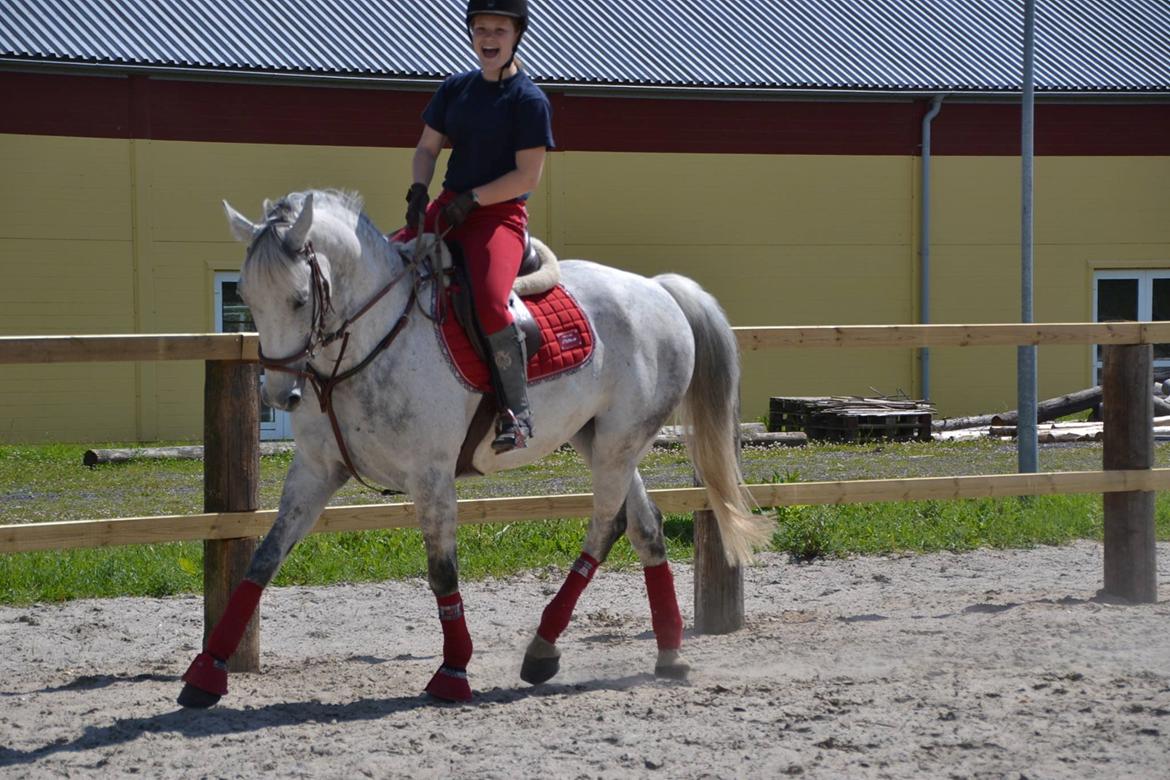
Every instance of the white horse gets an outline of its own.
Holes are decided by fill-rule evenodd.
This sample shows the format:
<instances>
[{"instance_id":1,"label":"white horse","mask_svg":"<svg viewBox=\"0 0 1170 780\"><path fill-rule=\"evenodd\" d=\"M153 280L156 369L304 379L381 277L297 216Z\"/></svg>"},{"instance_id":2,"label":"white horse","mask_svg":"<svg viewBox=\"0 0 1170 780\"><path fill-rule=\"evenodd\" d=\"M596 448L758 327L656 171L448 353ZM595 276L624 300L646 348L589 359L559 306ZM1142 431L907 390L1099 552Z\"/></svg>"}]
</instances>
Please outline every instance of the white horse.
<instances>
[{"instance_id":1,"label":"white horse","mask_svg":"<svg viewBox=\"0 0 1170 780\"><path fill-rule=\"evenodd\" d=\"M295 544L311 530L328 500L354 474L405 492L414 500L427 554L429 583L437 599L444 638L444 660L425 690L444 701L472 698L465 670L473 650L457 585L455 465L481 395L459 382L440 350L429 293L434 278L429 262L415 262L414 243L393 243L370 222L356 196L330 191L294 193L266 207L265 221L255 224L224 202L234 236L248 245L239 289L257 324L267 373L264 396L270 406L290 411L297 445L275 520L205 646L185 674L181 705L210 707L227 691L226 662L234 651L263 591ZM593 471L593 513L581 554L556 597L548 604L526 653L520 677L534 685L553 677L560 663L555 641L568 624L577 598L619 537L626 533L643 566L658 649L655 671L661 676L684 677L689 667L680 655L682 625L664 545L661 513L648 496L637 467L664 422L681 411L693 460L707 490L730 564L750 562L753 547L769 542L772 525L746 505L733 443L738 407L739 373L737 345L727 319L714 298L688 278L667 274L650 279L583 260L561 263L562 284L586 313L594 332L593 357L582 367L529 388L535 431L526 448L496 455L486 434L475 449L471 464L482 474L532 463L569 440ZM306 379L316 398L304 398Z\"/></svg>"}]
</instances>

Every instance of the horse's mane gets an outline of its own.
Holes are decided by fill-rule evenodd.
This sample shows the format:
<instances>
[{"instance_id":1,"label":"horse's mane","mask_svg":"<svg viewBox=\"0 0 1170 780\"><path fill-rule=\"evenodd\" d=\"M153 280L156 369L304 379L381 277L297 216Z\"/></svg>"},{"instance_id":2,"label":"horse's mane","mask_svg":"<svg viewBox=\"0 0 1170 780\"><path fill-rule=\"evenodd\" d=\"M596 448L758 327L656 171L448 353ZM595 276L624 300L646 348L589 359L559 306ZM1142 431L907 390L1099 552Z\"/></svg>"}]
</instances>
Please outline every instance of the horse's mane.
<instances>
[{"instance_id":1,"label":"horse's mane","mask_svg":"<svg viewBox=\"0 0 1170 780\"><path fill-rule=\"evenodd\" d=\"M279 219L290 222L299 213L307 196L312 193L314 199L314 209L323 209L333 211L340 211L356 220L363 216L364 201L359 193L333 189L315 190L290 193L274 203L265 203L265 220Z\"/></svg>"},{"instance_id":2,"label":"horse's mane","mask_svg":"<svg viewBox=\"0 0 1170 780\"><path fill-rule=\"evenodd\" d=\"M330 189L290 193L274 202L266 201L264 205L264 227L253 239L241 275L241 282L247 286L249 279L268 285L291 285L299 281L295 276L308 271L303 264L290 262L290 257L276 229L292 224L300 213L307 195L312 194L314 214L330 213L338 220L352 227L363 242L384 237L364 212L364 202L359 193Z\"/></svg>"}]
</instances>

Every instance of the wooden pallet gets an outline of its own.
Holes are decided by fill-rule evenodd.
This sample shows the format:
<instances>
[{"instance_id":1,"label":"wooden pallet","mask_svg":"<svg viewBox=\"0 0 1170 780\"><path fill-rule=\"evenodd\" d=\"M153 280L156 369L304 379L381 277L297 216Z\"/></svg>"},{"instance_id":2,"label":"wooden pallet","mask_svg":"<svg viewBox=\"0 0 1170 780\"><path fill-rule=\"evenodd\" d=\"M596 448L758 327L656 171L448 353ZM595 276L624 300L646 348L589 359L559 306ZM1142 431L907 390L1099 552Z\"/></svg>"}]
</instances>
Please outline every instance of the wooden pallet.
<instances>
[{"instance_id":1,"label":"wooden pallet","mask_svg":"<svg viewBox=\"0 0 1170 780\"><path fill-rule=\"evenodd\" d=\"M789 432L804 431L811 440L847 442L862 442L880 440L904 441L909 440L930 441L933 407L924 402L911 400L853 397L771 397L768 430Z\"/></svg>"}]
</instances>

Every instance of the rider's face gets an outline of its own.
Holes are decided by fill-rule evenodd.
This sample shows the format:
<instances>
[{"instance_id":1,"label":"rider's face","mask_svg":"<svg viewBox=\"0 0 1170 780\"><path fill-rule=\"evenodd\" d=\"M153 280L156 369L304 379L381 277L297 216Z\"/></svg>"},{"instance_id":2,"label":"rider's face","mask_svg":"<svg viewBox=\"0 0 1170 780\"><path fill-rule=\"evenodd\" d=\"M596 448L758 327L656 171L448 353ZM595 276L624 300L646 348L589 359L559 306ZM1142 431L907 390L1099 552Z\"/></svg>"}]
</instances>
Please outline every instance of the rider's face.
<instances>
[{"instance_id":1,"label":"rider's face","mask_svg":"<svg viewBox=\"0 0 1170 780\"><path fill-rule=\"evenodd\" d=\"M498 71L511 57L515 47L517 36L517 30L514 18L493 14L478 14L472 18L471 29L472 45L481 66L485 71Z\"/></svg>"}]
</instances>

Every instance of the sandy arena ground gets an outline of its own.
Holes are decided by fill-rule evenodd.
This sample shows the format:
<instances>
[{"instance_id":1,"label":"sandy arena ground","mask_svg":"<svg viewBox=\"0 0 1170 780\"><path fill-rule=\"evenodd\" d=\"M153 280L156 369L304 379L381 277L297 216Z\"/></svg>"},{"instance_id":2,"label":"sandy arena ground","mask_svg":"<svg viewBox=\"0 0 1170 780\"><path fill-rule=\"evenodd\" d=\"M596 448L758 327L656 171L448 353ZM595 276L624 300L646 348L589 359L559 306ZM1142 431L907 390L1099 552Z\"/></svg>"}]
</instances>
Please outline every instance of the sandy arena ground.
<instances>
[{"instance_id":1,"label":"sandy arena ground","mask_svg":"<svg viewBox=\"0 0 1170 780\"><path fill-rule=\"evenodd\" d=\"M470 671L477 698L471 705L436 705L419 693L437 666L441 640L432 597L422 581L334 587L272 589L262 605L263 674L232 676L230 694L213 710L188 712L175 705L181 675L200 641L201 603L198 598L100 600L0 610L0 774L4 778L145 776L153 778L358 777L603 777L878 777L1170 778L1170 545L1160 545L1160 605L1127 606L1096 598L1102 574L1101 546L1086 541L1069 547L795 563L773 554L747 572L747 629L729 636L687 636L684 649L695 670L684 684L653 678L654 645L640 572L602 571L580 602L576 618L562 640L562 673L544 686L530 688L517 678L521 654L545 602L560 584L562 572L534 572L503 581L466 583L463 591L476 650ZM690 625L692 571L675 566L684 617Z\"/></svg>"}]
</instances>

